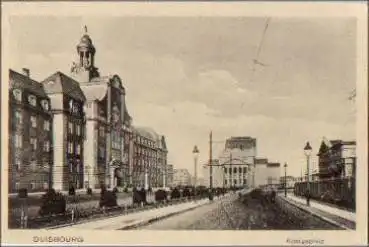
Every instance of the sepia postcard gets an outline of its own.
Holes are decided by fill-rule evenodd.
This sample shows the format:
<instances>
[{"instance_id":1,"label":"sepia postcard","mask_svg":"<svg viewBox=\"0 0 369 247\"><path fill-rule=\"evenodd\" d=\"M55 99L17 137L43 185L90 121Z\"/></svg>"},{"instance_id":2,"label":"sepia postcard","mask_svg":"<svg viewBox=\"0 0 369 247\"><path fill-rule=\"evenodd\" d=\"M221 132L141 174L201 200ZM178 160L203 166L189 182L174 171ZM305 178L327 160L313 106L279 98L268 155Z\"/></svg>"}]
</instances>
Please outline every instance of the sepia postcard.
<instances>
[{"instance_id":1,"label":"sepia postcard","mask_svg":"<svg viewBox=\"0 0 369 247\"><path fill-rule=\"evenodd\" d=\"M2 104L1 235L2 244L57 245L182 246L242 245L313 246L366 245L368 225L368 144L367 9L364 2L349 3L173 2L67 2L4 2L2 6Z\"/></svg>"}]
</instances>

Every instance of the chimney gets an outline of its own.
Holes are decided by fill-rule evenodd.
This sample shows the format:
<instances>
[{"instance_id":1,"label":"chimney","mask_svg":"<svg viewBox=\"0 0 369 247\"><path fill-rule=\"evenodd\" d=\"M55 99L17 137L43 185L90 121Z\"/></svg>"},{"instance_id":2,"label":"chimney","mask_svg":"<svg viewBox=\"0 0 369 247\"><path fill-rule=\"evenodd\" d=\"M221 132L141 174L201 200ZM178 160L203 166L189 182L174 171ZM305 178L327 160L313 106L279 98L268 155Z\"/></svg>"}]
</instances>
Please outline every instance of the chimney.
<instances>
[{"instance_id":1,"label":"chimney","mask_svg":"<svg viewBox=\"0 0 369 247\"><path fill-rule=\"evenodd\" d=\"M30 70L26 68L22 68L22 74L27 77L31 76L30 75Z\"/></svg>"}]
</instances>

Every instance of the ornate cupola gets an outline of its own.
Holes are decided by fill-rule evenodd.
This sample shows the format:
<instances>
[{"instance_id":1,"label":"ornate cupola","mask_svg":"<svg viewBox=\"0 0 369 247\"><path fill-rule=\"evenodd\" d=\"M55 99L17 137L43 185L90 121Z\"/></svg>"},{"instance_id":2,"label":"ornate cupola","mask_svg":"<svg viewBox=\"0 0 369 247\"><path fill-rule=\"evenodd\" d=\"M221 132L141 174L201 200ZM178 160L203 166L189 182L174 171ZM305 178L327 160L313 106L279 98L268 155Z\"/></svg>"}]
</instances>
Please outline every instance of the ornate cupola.
<instances>
[{"instance_id":1,"label":"ornate cupola","mask_svg":"<svg viewBox=\"0 0 369 247\"><path fill-rule=\"evenodd\" d=\"M84 26L85 32L77 46L77 51L79 60L76 64L74 61L71 70L72 75L77 81L82 82L88 82L92 79L100 76L98 70L94 65L95 60L94 59L96 50L90 37L87 32L87 28L88 27Z\"/></svg>"}]
</instances>

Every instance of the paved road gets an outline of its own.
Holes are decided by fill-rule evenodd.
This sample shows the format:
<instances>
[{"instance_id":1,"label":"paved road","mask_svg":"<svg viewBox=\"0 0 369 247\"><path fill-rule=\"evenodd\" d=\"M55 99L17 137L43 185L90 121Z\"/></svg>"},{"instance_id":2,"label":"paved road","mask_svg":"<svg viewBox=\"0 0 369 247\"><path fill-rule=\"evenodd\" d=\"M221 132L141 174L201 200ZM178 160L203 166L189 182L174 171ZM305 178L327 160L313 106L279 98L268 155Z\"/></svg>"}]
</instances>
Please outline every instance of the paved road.
<instances>
[{"instance_id":1,"label":"paved road","mask_svg":"<svg viewBox=\"0 0 369 247\"><path fill-rule=\"evenodd\" d=\"M311 217L303 217L300 219L285 214L274 204L262 202L260 199L253 199L248 196L242 199L238 199L238 194L184 213L136 229L149 230L238 230L272 230L315 229L337 229L329 224Z\"/></svg>"}]
</instances>

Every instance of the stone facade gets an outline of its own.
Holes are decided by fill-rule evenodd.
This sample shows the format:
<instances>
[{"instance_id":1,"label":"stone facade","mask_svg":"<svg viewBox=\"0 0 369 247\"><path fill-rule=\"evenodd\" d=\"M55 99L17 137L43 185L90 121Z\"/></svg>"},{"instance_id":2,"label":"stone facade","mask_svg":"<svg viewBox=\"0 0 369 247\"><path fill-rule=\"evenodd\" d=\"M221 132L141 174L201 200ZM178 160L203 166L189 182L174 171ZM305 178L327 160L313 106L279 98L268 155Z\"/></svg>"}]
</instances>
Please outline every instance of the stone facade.
<instances>
[{"instance_id":1,"label":"stone facade","mask_svg":"<svg viewBox=\"0 0 369 247\"><path fill-rule=\"evenodd\" d=\"M42 85L30 78L28 69L24 69L24 74L18 73L12 70L9 71L9 141L8 170L9 177L8 182L8 189L9 193L13 193L22 188L26 188L30 191L38 191L50 187L53 179L51 178L53 158L52 135L53 128L52 123L52 115L50 109L50 100L47 96Z\"/></svg>"},{"instance_id":2,"label":"stone facade","mask_svg":"<svg viewBox=\"0 0 369 247\"><path fill-rule=\"evenodd\" d=\"M225 181L224 182L225 187L240 187L247 186L251 187L253 182L252 177L252 173L257 150L256 149L256 139L249 137L232 137L228 139L227 138L224 151L220 154L219 161L223 167L224 177Z\"/></svg>"},{"instance_id":3,"label":"stone facade","mask_svg":"<svg viewBox=\"0 0 369 247\"><path fill-rule=\"evenodd\" d=\"M356 141L330 140L324 139L321 143L318 154L317 155L319 159L319 167L318 171L319 179L335 178L342 177L356 177Z\"/></svg>"},{"instance_id":4,"label":"stone facade","mask_svg":"<svg viewBox=\"0 0 369 247\"><path fill-rule=\"evenodd\" d=\"M95 58L96 50L89 35L85 32L77 46L78 61L73 63L70 76L57 72L48 77L40 83L30 79L28 74L24 75L10 70L9 111L10 115L9 122L9 192L15 192L20 188L26 187L32 191L39 191L51 186L58 190L66 190L72 186L76 189L89 188L100 188L103 184L109 188L131 186L161 187L165 185L167 154L167 148L164 136L156 134L153 130L132 127L132 117L128 113L125 98L126 92L119 75L101 76L95 65ZM30 94L34 105L27 102ZM49 121L49 128L43 127L46 121ZM50 105L46 111L45 102ZM30 166L33 170L31 175ZM37 176L32 176L37 172Z\"/></svg>"}]
</instances>

